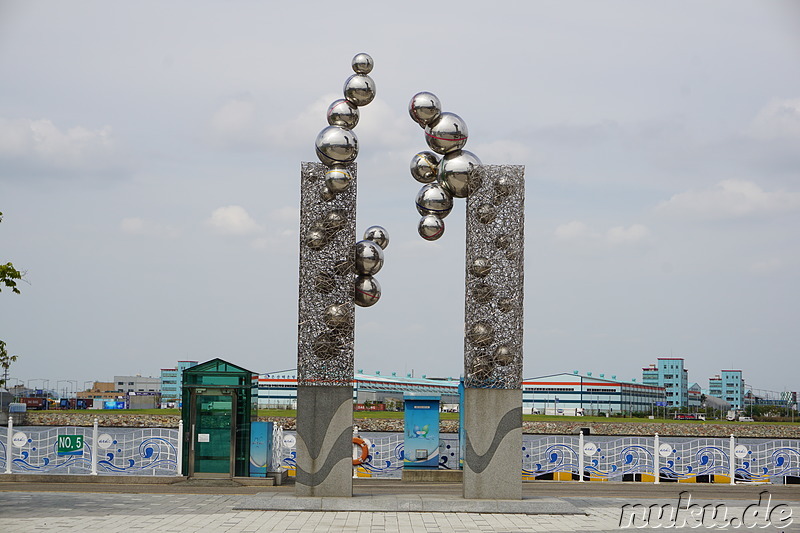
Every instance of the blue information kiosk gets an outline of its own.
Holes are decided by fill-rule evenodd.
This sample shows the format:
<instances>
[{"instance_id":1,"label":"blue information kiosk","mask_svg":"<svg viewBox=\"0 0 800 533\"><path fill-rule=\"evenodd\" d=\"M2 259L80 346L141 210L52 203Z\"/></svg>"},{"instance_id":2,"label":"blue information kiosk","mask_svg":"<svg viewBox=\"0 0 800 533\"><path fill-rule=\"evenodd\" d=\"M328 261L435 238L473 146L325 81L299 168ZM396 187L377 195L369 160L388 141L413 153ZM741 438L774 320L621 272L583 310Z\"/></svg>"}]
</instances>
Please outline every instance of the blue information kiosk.
<instances>
[{"instance_id":1,"label":"blue information kiosk","mask_svg":"<svg viewBox=\"0 0 800 533\"><path fill-rule=\"evenodd\" d=\"M441 396L437 395L425 395L410 393L404 393L404 469L438 469L439 461L439 409Z\"/></svg>"}]
</instances>

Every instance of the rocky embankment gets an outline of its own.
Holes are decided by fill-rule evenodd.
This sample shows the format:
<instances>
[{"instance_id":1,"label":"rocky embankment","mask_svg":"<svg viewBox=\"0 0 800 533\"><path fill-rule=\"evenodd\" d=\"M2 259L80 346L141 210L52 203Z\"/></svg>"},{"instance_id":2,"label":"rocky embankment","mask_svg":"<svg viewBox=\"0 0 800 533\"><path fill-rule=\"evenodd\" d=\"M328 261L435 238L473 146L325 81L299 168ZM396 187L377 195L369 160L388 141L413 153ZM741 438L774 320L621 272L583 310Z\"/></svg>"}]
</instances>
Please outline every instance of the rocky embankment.
<instances>
[{"instance_id":1,"label":"rocky embankment","mask_svg":"<svg viewBox=\"0 0 800 533\"><path fill-rule=\"evenodd\" d=\"M696 422L670 423L649 422L645 423L615 422L611 419L607 422L585 422L578 418L571 418L563 421L549 421L523 422L523 432L527 434L576 434L582 429L594 435L616 435L649 436L655 433L666 436L728 437L732 434L738 437L765 438L800 439L800 425L762 423L748 424L720 424ZM178 427L179 415L154 415L99 412L65 413L54 411L32 411L24 414L24 420L20 420L19 415L14 416L14 425L53 426L92 426L96 417L101 427ZM364 432L401 432L404 428L403 419L357 419L353 421ZM289 431L295 429L295 417L259 417L259 420L276 422ZM440 431L444 433L454 433L458 431L458 422L454 420L441 420Z\"/></svg>"}]
</instances>

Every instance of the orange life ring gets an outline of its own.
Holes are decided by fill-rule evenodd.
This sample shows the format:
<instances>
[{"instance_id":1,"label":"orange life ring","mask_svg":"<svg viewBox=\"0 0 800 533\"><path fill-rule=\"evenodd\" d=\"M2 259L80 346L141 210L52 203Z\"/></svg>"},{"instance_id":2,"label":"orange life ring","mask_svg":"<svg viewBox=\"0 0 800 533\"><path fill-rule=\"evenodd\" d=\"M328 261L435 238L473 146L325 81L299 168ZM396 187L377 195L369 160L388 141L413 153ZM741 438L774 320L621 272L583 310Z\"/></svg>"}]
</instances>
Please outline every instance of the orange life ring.
<instances>
[{"instance_id":1,"label":"orange life ring","mask_svg":"<svg viewBox=\"0 0 800 533\"><path fill-rule=\"evenodd\" d=\"M352 461L353 466L357 466L363 464L367 460L369 453L368 447L364 439L357 437L353 437L352 442L355 445L359 446L361 449L361 456L358 458L354 458Z\"/></svg>"}]
</instances>

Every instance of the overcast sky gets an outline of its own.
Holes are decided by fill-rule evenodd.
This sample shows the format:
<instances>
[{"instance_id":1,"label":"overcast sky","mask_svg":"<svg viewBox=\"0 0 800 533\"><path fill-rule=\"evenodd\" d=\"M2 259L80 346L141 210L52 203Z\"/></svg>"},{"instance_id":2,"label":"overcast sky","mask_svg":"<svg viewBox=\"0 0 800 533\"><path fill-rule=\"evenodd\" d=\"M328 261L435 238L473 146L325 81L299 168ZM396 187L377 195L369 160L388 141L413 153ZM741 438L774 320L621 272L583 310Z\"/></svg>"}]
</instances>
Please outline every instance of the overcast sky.
<instances>
[{"instance_id":1,"label":"overcast sky","mask_svg":"<svg viewBox=\"0 0 800 533\"><path fill-rule=\"evenodd\" d=\"M690 381L705 386L720 369L741 369L754 389L800 390L800 3L772 1L566 2L413 2L342 4L323 2L0 2L0 259L28 272L20 294L0 293L0 337L19 358L10 375L23 380L109 380L120 374L157 375L178 360L220 357L259 373L296 367L300 161L315 161L314 138L326 124L325 108L340 95L354 53L372 54L378 97L361 110L357 231L379 223L392 235L380 281L384 295L375 307L357 310L356 369L457 377L463 370L464 201L458 201L442 239L432 244L418 237L414 199L419 186L407 169L412 155L426 148L422 131L407 115L408 100L418 91L432 91L470 127L467 147L488 164L521 164L526 166L525 377L576 370L641 379L641 368L661 357L685 357Z\"/></svg>"}]
</instances>

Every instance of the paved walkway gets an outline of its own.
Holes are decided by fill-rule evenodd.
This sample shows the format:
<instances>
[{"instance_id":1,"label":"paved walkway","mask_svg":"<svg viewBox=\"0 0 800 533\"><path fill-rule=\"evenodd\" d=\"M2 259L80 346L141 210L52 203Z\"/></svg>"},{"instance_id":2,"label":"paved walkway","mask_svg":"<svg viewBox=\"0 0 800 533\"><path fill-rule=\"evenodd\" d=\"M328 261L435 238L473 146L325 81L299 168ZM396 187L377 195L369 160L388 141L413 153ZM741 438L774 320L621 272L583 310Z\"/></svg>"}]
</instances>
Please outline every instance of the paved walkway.
<instances>
[{"instance_id":1,"label":"paved walkway","mask_svg":"<svg viewBox=\"0 0 800 533\"><path fill-rule=\"evenodd\" d=\"M271 490L259 489L260 495L245 487L239 494L220 494L212 487L205 487L206 493L179 493L174 485L168 489L158 486L82 485L80 493L55 484L0 483L0 531L18 533L33 531L95 531L107 533L138 531L181 532L250 532L265 531L320 532L458 532L619 531L622 518L623 529L670 527L670 510L677 508L680 491L685 491L677 517L676 531L687 531L722 526L725 519L725 530L744 529L751 523L756 526L785 525L783 531L800 531L800 486L752 487L693 486L689 487L655 487L632 483L618 484L538 483L525 485L526 499L556 500L579 510L579 514L502 514L486 512L399 512L264 510L235 510L260 498L265 502L277 496L283 501L292 498L293 486L277 487ZM452 501L459 486L361 482L355 484L356 501L368 493L401 498L426 493L426 498ZM684 508L694 505L695 517L700 516L704 504L722 505L716 518L708 512L702 524ZM765 489L772 495L768 503L759 493ZM663 517L658 519L658 509L664 509ZM646 524L640 519L649 516Z\"/></svg>"}]
</instances>

